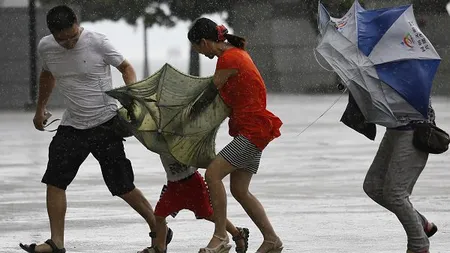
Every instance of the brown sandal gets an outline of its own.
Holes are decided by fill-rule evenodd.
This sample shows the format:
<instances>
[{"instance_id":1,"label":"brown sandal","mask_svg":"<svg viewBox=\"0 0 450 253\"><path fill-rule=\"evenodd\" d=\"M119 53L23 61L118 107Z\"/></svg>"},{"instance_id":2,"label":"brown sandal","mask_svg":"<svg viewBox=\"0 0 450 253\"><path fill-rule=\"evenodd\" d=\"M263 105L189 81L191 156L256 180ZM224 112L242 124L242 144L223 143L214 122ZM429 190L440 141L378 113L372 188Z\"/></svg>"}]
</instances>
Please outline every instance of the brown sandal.
<instances>
[{"instance_id":1,"label":"brown sandal","mask_svg":"<svg viewBox=\"0 0 450 253\"><path fill-rule=\"evenodd\" d=\"M47 239L49 240L45 241L45 244L47 244L51 247L52 251L47 253L65 253L67 249L63 248L61 249L57 248L56 244L51 240L53 239ZM45 253L43 252L37 252L35 249L37 245L35 243L28 245L20 243L19 246L24 250L30 253Z\"/></svg>"}]
</instances>

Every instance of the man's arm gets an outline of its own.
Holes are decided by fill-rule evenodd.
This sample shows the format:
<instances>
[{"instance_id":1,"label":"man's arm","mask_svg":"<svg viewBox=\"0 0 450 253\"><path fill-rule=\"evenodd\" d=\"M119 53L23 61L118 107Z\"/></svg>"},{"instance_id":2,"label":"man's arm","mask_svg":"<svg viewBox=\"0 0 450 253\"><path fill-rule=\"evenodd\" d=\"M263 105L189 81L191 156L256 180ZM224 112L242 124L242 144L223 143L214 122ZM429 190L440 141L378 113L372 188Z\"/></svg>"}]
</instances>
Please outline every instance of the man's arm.
<instances>
[{"instance_id":1,"label":"man's arm","mask_svg":"<svg viewBox=\"0 0 450 253\"><path fill-rule=\"evenodd\" d=\"M132 66L127 60L125 60L116 68L122 73L122 77L126 85L129 85L136 82L136 74L133 67Z\"/></svg>"},{"instance_id":2,"label":"man's arm","mask_svg":"<svg viewBox=\"0 0 450 253\"><path fill-rule=\"evenodd\" d=\"M43 130L43 123L45 119L45 115L44 114L48 100L56 83L54 77L51 72L43 69L40 74L39 83L39 89L37 105L34 119L33 120L36 129L41 130Z\"/></svg>"}]
</instances>

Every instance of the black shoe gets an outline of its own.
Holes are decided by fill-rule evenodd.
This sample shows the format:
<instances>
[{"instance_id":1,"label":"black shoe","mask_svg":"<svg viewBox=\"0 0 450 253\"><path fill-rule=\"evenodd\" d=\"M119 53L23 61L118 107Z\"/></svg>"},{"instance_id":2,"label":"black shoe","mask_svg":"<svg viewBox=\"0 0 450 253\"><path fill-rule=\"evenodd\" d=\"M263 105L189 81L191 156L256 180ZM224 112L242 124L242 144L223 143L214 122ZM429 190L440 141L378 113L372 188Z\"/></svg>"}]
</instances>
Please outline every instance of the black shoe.
<instances>
[{"instance_id":1,"label":"black shoe","mask_svg":"<svg viewBox=\"0 0 450 253\"><path fill-rule=\"evenodd\" d=\"M425 232L427 236L428 237L432 237L438 230L437 226L433 223L430 222L425 230Z\"/></svg>"},{"instance_id":2,"label":"black shoe","mask_svg":"<svg viewBox=\"0 0 450 253\"><path fill-rule=\"evenodd\" d=\"M166 245L168 245L172 240L173 236L173 232L169 227L168 230L166 238Z\"/></svg>"},{"instance_id":3,"label":"black shoe","mask_svg":"<svg viewBox=\"0 0 450 253\"><path fill-rule=\"evenodd\" d=\"M243 240L244 240L245 246L244 244L244 248L240 248L236 246L236 248L235 249L237 253L246 253L248 249L249 230L250 229L246 228L236 227L239 232L239 235L232 237L233 241L238 242L236 241Z\"/></svg>"},{"instance_id":4,"label":"black shoe","mask_svg":"<svg viewBox=\"0 0 450 253\"><path fill-rule=\"evenodd\" d=\"M173 232L169 227L167 232L166 239L166 245L168 245L171 241L173 237ZM156 232L150 232L149 234L150 238L156 238Z\"/></svg>"}]
</instances>

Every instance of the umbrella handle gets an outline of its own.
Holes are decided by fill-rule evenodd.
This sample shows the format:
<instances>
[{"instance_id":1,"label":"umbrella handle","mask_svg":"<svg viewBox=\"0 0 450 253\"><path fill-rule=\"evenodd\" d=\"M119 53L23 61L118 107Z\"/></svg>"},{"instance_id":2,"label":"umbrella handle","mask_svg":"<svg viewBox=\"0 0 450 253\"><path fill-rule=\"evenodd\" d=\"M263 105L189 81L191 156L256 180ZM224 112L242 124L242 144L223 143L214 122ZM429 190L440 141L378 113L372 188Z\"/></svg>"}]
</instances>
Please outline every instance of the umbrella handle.
<instances>
[{"instance_id":1,"label":"umbrella handle","mask_svg":"<svg viewBox=\"0 0 450 253\"><path fill-rule=\"evenodd\" d=\"M48 130L46 129L48 126L55 122L61 120L59 119L55 119L50 122L48 122L49 118L53 115L48 111L46 111L44 112L45 120L43 121L44 127L44 131L51 132L53 132L57 130L58 129Z\"/></svg>"}]
</instances>

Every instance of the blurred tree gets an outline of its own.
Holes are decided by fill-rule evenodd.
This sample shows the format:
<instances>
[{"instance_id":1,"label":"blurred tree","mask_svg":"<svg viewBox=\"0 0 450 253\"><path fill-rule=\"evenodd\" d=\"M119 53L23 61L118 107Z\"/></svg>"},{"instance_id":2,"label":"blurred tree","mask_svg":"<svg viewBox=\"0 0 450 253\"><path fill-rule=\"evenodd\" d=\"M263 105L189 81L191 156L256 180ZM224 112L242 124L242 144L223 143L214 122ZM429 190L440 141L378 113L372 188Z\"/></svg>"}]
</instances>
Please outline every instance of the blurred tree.
<instances>
[{"instance_id":1,"label":"blurred tree","mask_svg":"<svg viewBox=\"0 0 450 253\"><path fill-rule=\"evenodd\" d=\"M38 0L44 5L67 4L67 5L76 6L79 8L79 12L83 21L91 21L93 22L106 19L115 21L123 19L129 24L136 25L138 18L144 18L146 26L149 27L156 24L169 27L175 25L174 20L163 8L158 0Z\"/></svg>"},{"instance_id":2,"label":"blurred tree","mask_svg":"<svg viewBox=\"0 0 450 253\"><path fill-rule=\"evenodd\" d=\"M331 15L337 17L343 17L352 6L354 2L354 0L323 0L321 1L330 13ZM358 2L362 5L364 5L364 1L359 0L361 1ZM317 9L316 7L316 11L317 13Z\"/></svg>"},{"instance_id":3,"label":"blurred tree","mask_svg":"<svg viewBox=\"0 0 450 253\"><path fill-rule=\"evenodd\" d=\"M160 0L168 6L171 14L178 19L192 22L197 18L205 14L220 13L228 13L227 22L232 21L233 14L232 9L233 5L239 1L237 0L172 0ZM200 74L199 54L194 51L191 46L190 52L189 73L195 76L199 76Z\"/></svg>"},{"instance_id":4,"label":"blurred tree","mask_svg":"<svg viewBox=\"0 0 450 253\"><path fill-rule=\"evenodd\" d=\"M430 14L443 13L447 13L446 8L446 6L449 1L450 0L413 0L412 2L414 10L415 13L420 14Z\"/></svg>"},{"instance_id":5,"label":"blurred tree","mask_svg":"<svg viewBox=\"0 0 450 253\"><path fill-rule=\"evenodd\" d=\"M332 17L343 17L352 6L355 0L321 0L321 3L326 7ZM304 0L303 4L305 5L306 14L312 26L317 30L317 20L318 4L318 0ZM364 0L359 0L359 3L364 7Z\"/></svg>"},{"instance_id":6,"label":"blurred tree","mask_svg":"<svg viewBox=\"0 0 450 253\"><path fill-rule=\"evenodd\" d=\"M426 15L435 14L441 14L445 13L445 15L447 15L446 4L447 6L448 0L413 0L412 2L417 21L419 27L424 28L427 24Z\"/></svg>"}]
</instances>

